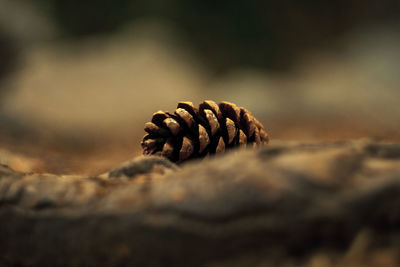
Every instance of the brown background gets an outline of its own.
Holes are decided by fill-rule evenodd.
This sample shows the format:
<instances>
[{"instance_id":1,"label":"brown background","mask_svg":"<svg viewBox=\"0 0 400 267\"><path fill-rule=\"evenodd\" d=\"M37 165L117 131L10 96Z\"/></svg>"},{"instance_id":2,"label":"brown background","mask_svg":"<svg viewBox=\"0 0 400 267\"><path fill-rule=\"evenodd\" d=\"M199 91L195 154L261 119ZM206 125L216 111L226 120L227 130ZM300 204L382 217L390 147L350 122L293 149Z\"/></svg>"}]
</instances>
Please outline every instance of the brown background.
<instances>
[{"instance_id":1,"label":"brown background","mask_svg":"<svg viewBox=\"0 0 400 267\"><path fill-rule=\"evenodd\" d=\"M39 1L6 0L1 2L0 17L0 148L0 161L22 171L99 174L125 160L142 153L139 143L143 133L142 126L158 109L173 110L179 100L189 100L196 104L206 99L231 101L252 111L268 130L273 142L277 140L337 140L357 138L368 138L391 141L400 141L400 108L398 102L400 98L400 39L398 14L399 8L398 1L358 1L312 2L283 1L279 4L268 1L201 1L172 1L167 4L162 1L76 1L43 0Z\"/></svg>"}]
</instances>

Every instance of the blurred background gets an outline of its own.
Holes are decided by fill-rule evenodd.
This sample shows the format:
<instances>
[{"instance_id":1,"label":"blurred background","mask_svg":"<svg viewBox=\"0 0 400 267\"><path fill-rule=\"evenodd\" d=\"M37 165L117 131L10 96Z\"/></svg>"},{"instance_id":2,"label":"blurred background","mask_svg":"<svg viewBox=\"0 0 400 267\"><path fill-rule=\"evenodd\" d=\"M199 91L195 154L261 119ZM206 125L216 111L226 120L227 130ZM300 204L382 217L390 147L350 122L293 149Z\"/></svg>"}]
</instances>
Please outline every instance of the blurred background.
<instances>
[{"instance_id":1,"label":"blurred background","mask_svg":"<svg viewBox=\"0 0 400 267\"><path fill-rule=\"evenodd\" d=\"M180 100L192 101L196 104L206 99L231 101L252 111L264 124L274 140L338 140L358 138L369 138L388 141L400 141L400 0L278 1L209 1L173 0L169 1L85 0L0 0L0 162L21 171L99 174L121 162L141 154L140 139L144 135L143 124L150 119L152 113L160 109L172 111Z\"/></svg>"}]
</instances>

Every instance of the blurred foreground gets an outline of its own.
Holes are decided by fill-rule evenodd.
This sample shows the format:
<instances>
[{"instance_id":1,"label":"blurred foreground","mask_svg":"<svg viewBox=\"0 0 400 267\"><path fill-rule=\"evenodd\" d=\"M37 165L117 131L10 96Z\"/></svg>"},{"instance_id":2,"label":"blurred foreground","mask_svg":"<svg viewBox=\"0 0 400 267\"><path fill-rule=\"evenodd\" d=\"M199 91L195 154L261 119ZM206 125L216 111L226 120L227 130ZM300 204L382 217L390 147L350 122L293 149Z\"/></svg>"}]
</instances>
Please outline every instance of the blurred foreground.
<instances>
[{"instance_id":1,"label":"blurred foreground","mask_svg":"<svg viewBox=\"0 0 400 267\"><path fill-rule=\"evenodd\" d=\"M332 267L377 266L394 267L400 265L400 146L396 144L373 142L312 142L302 143L285 142L255 150L243 150L211 158L207 161L194 161L179 168L167 160L159 157L139 157L100 176L70 175L20 174L0 164L0 236L0 266L222 266L277 266Z\"/></svg>"}]
</instances>

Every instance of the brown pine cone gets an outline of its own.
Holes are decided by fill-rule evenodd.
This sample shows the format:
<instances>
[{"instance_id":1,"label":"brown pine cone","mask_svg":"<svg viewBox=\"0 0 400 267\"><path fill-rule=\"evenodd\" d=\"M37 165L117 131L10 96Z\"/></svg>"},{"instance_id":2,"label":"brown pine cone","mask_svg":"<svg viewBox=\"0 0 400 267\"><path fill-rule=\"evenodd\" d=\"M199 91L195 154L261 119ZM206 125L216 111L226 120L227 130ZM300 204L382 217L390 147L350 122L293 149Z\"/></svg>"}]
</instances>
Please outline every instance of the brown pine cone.
<instances>
[{"instance_id":1,"label":"brown pine cone","mask_svg":"<svg viewBox=\"0 0 400 267\"><path fill-rule=\"evenodd\" d=\"M198 109L194 107L192 102L180 102L173 114L168 112L158 111L153 114L151 122L146 123L144 128L147 133L143 138L141 144L144 150L143 155L160 155L166 157L174 162L180 162L194 158L201 158L211 154L222 153L227 149L238 147L249 146L257 147L268 143L269 138L263 126L247 109L237 107L235 104L223 101L218 105L213 101L207 100L200 104Z\"/></svg>"}]
</instances>

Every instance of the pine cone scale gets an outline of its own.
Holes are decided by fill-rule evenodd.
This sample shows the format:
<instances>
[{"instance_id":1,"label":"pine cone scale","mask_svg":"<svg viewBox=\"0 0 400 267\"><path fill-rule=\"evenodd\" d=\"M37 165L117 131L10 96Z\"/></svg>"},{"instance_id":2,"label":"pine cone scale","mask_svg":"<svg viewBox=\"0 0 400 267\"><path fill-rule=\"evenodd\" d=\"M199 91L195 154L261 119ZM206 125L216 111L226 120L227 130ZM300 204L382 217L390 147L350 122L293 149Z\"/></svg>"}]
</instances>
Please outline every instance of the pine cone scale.
<instances>
[{"instance_id":1,"label":"pine cone scale","mask_svg":"<svg viewBox=\"0 0 400 267\"><path fill-rule=\"evenodd\" d=\"M185 160L190 157L193 153L194 152L193 141L187 137L185 136L183 139L182 147L181 148L179 152L179 161L181 161Z\"/></svg>"},{"instance_id":2,"label":"pine cone scale","mask_svg":"<svg viewBox=\"0 0 400 267\"><path fill-rule=\"evenodd\" d=\"M210 143L210 139L208 134L206 130L203 126L199 124L198 128L199 136L199 154L201 154L204 150Z\"/></svg>"},{"instance_id":3,"label":"pine cone scale","mask_svg":"<svg viewBox=\"0 0 400 267\"><path fill-rule=\"evenodd\" d=\"M239 140L238 142L239 146L243 147L247 145L247 139L248 139L247 137L242 130L239 130Z\"/></svg>"},{"instance_id":4,"label":"pine cone scale","mask_svg":"<svg viewBox=\"0 0 400 267\"><path fill-rule=\"evenodd\" d=\"M184 123L185 121L186 126L190 129L191 129L194 123L194 121L193 117L189 112L184 109L180 108L176 109L175 113Z\"/></svg>"},{"instance_id":5,"label":"pine cone scale","mask_svg":"<svg viewBox=\"0 0 400 267\"><path fill-rule=\"evenodd\" d=\"M163 122L163 123L170 131L174 136L177 136L179 133L181 129L181 126L175 119L171 118L166 118Z\"/></svg>"},{"instance_id":6,"label":"pine cone scale","mask_svg":"<svg viewBox=\"0 0 400 267\"><path fill-rule=\"evenodd\" d=\"M185 110L190 113L193 117L197 119L198 115L198 111L197 108L195 108L192 102L191 102L181 101L183 102L179 102L177 108L181 108Z\"/></svg>"},{"instance_id":7,"label":"pine cone scale","mask_svg":"<svg viewBox=\"0 0 400 267\"><path fill-rule=\"evenodd\" d=\"M207 109L205 109L204 112L204 114L207 120L211 131L211 135L214 136L220 128L220 125L218 121L216 116L215 115L211 110Z\"/></svg>"},{"instance_id":8,"label":"pine cone scale","mask_svg":"<svg viewBox=\"0 0 400 267\"><path fill-rule=\"evenodd\" d=\"M225 144L221 136L219 139L219 140L218 144L216 148L215 153L223 153L225 150Z\"/></svg>"},{"instance_id":9,"label":"pine cone scale","mask_svg":"<svg viewBox=\"0 0 400 267\"><path fill-rule=\"evenodd\" d=\"M212 111L217 119L219 124L219 133L222 137L225 143L225 145L229 145L230 144L229 139L229 135L226 124L226 119L223 115L219 106L215 102L210 100L205 101L199 105L199 110L205 110L207 109Z\"/></svg>"},{"instance_id":10,"label":"pine cone scale","mask_svg":"<svg viewBox=\"0 0 400 267\"><path fill-rule=\"evenodd\" d=\"M245 132L247 136L253 136L254 133L257 127L256 126L254 120L254 118L251 113L247 110L243 108L241 110L241 123L242 127L246 130Z\"/></svg>"},{"instance_id":11,"label":"pine cone scale","mask_svg":"<svg viewBox=\"0 0 400 267\"><path fill-rule=\"evenodd\" d=\"M201 113L201 110L208 109L212 111L214 113L218 120L222 120L223 117L219 107L215 102L210 100L207 100L205 101L199 105L199 109Z\"/></svg>"},{"instance_id":12,"label":"pine cone scale","mask_svg":"<svg viewBox=\"0 0 400 267\"><path fill-rule=\"evenodd\" d=\"M228 140L228 145L232 144L233 141L237 134L237 127L236 129L235 124L231 119L227 118L226 119L226 124L225 122L227 134L228 135L227 142Z\"/></svg>"},{"instance_id":13,"label":"pine cone scale","mask_svg":"<svg viewBox=\"0 0 400 267\"><path fill-rule=\"evenodd\" d=\"M174 156L174 141L173 143L172 139L168 139L165 143L163 147L161 152L162 156L169 158L173 158Z\"/></svg>"},{"instance_id":14,"label":"pine cone scale","mask_svg":"<svg viewBox=\"0 0 400 267\"><path fill-rule=\"evenodd\" d=\"M235 104L224 101L219 104L219 106L224 115L232 120L236 123L239 123L240 121L240 110Z\"/></svg>"},{"instance_id":15,"label":"pine cone scale","mask_svg":"<svg viewBox=\"0 0 400 267\"><path fill-rule=\"evenodd\" d=\"M161 111L158 111L154 113L153 113L151 122L157 125L158 126L162 126L162 122L167 118L170 116L166 113L160 110Z\"/></svg>"}]
</instances>

